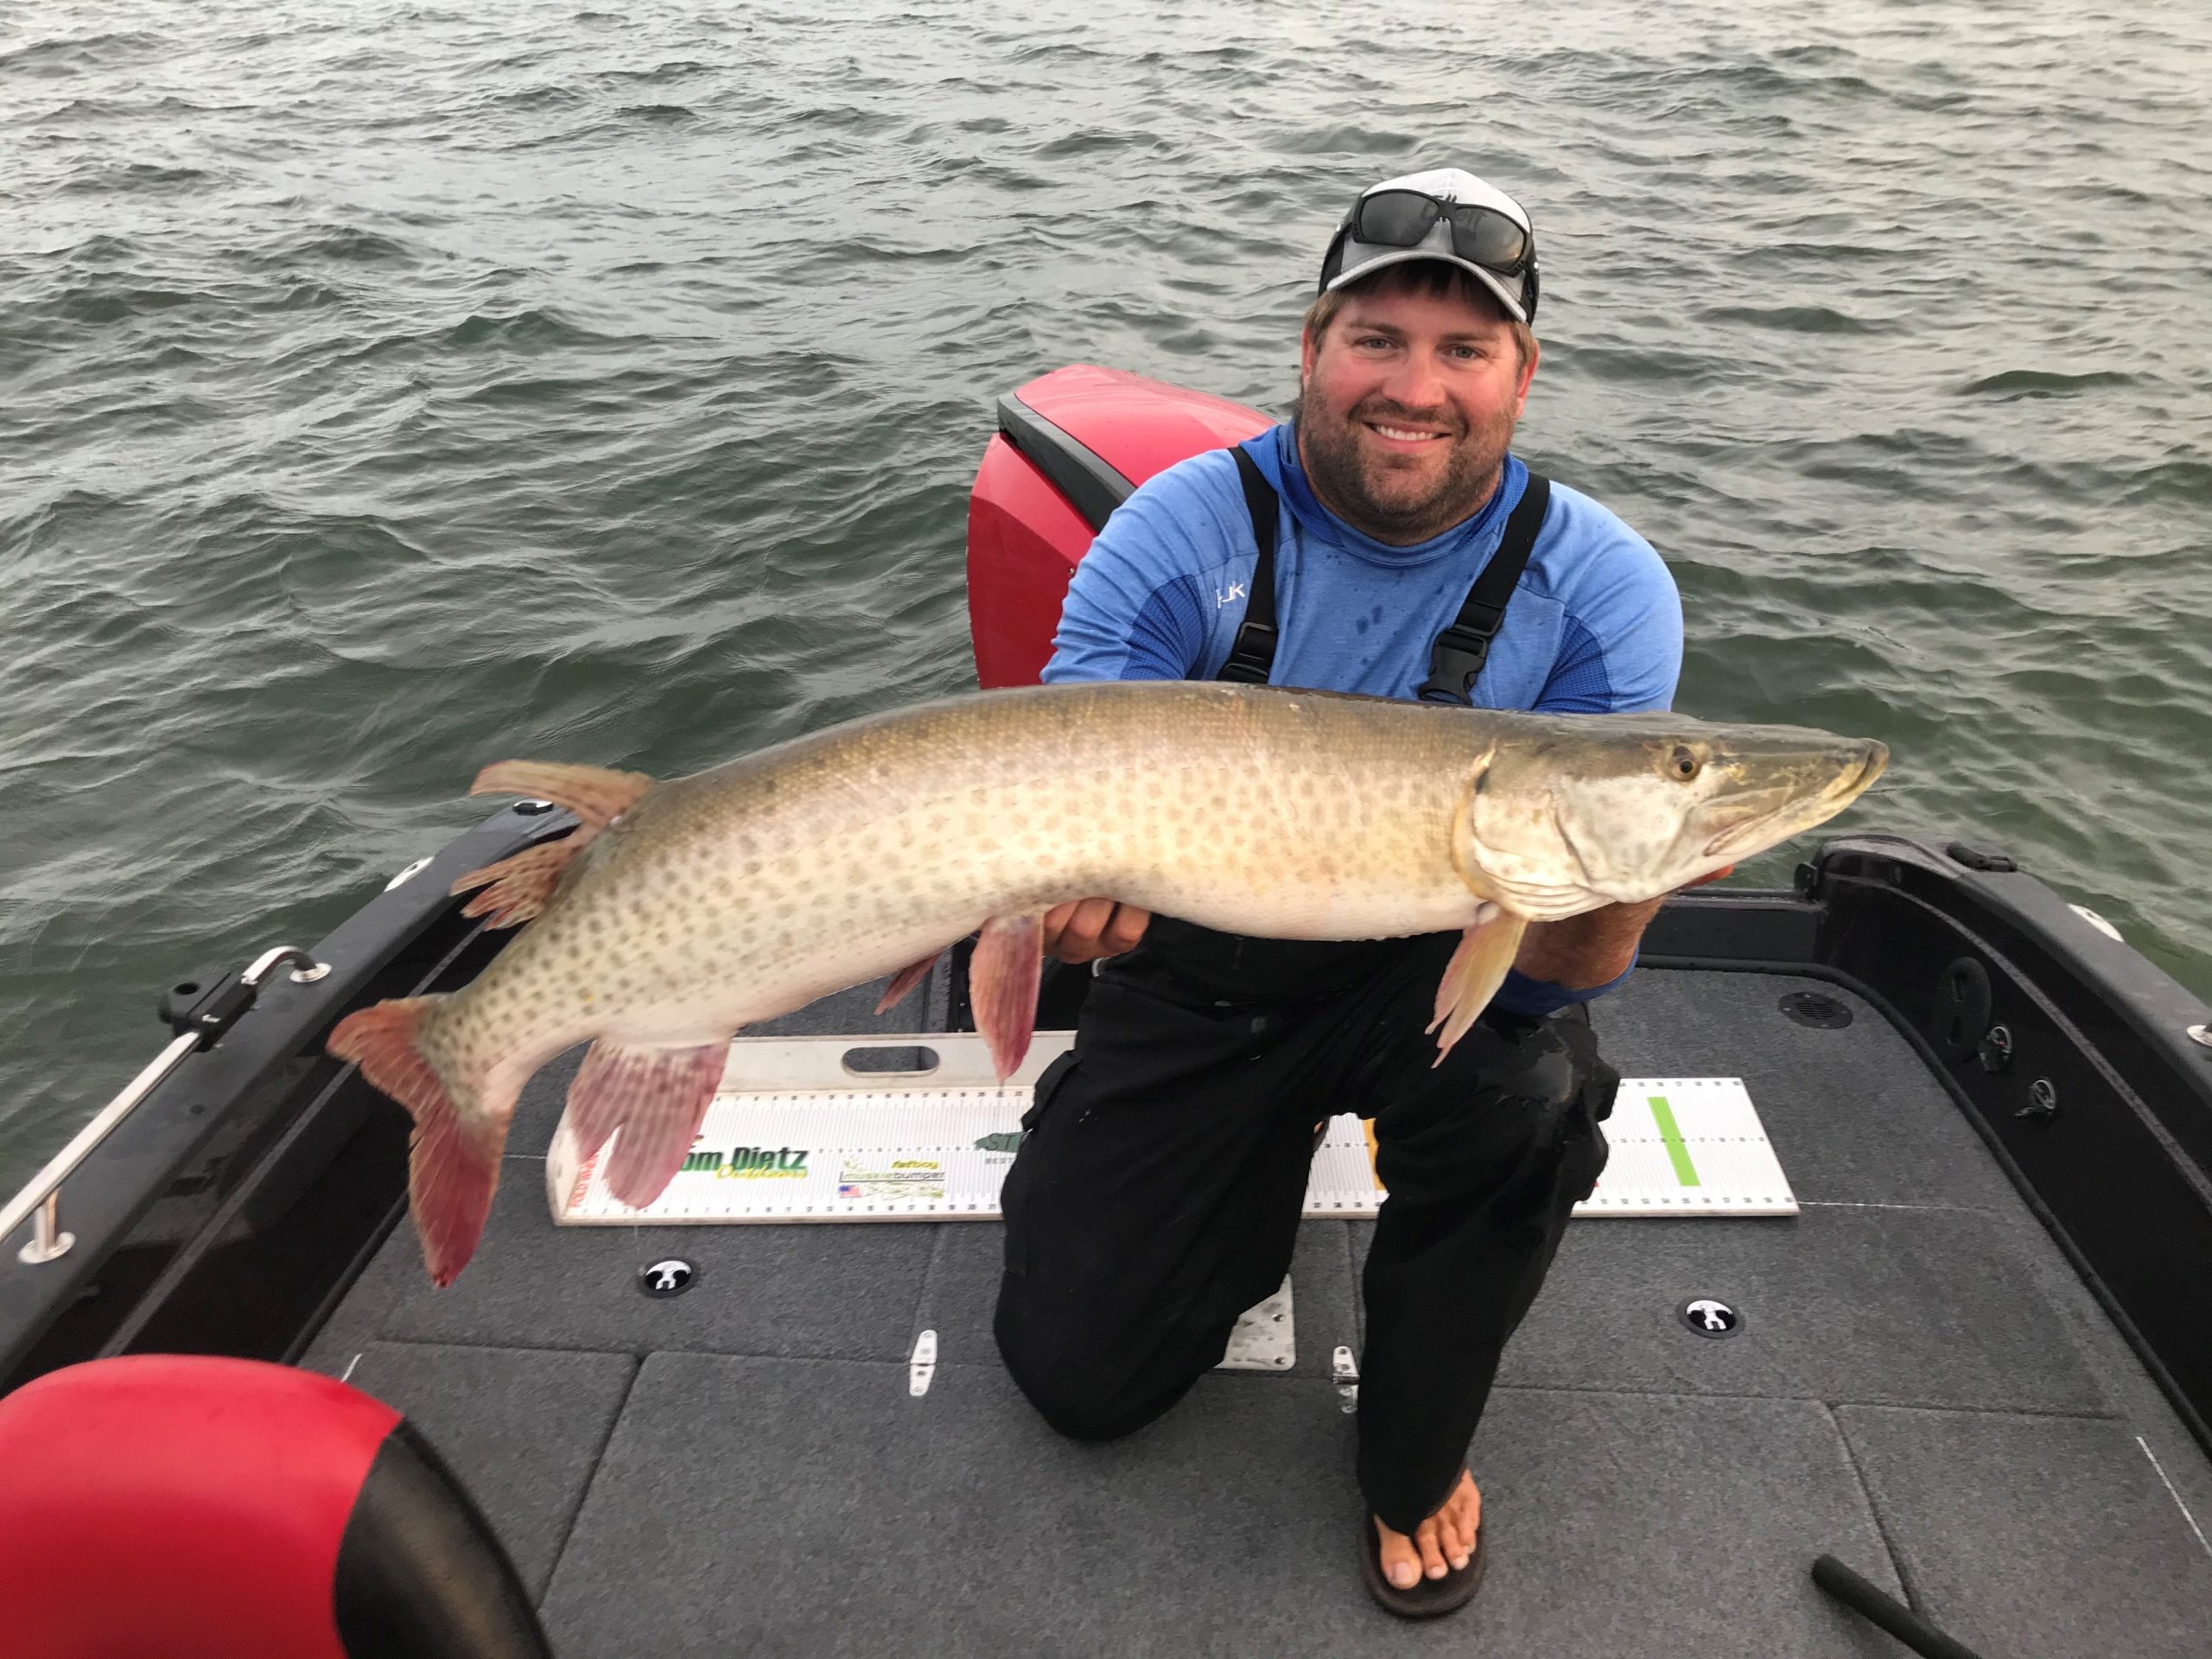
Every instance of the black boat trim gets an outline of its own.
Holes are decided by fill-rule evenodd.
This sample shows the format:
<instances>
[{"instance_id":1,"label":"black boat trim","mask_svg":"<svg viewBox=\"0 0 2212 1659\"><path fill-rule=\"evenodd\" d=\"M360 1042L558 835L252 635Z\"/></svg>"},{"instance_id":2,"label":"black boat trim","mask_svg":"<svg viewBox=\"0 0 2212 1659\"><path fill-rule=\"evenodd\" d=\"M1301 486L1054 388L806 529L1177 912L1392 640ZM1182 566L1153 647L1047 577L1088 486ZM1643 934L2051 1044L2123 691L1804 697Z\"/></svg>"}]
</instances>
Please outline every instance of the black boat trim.
<instances>
[{"instance_id":1,"label":"black boat trim","mask_svg":"<svg viewBox=\"0 0 2212 1659\"><path fill-rule=\"evenodd\" d=\"M1103 530L1115 509L1134 492L1134 483L1087 446L1009 392L997 401L998 431L1073 507L1094 532Z\"/></svg>"},{"instance_id":2,"label":"black boat trim","mask_svg":"<svg viewBox=\"0 0 2212 1659\"><path fill-rule=\"evenodd\" d=\"M302 1320L327 1303L370 1230L390 1227L392 1188L363 1181L346 1166L366 1160L404 1181L405 1114L321 1051L321 1039L340 1016L365 1002L467 981L505 942L464 918L448 890L455 876L575 828L569 815L509 808L448 842L410 879L377 894L313 948L332 971L309 984L277 975L213 1046L185 1057L94 1149L60 1190L73 1248L58 1259L30 1265L16 1255L35 1218L0 1243L0 1392L59 1366L136 1347L274 1358L296 1347ZM243 1234L209 1230L216 1217L245 1222ZM281 1233L287 1249L257 1249ZM171 1275L187 1257L198 1272Z\"/></svg>"}]
</instances>

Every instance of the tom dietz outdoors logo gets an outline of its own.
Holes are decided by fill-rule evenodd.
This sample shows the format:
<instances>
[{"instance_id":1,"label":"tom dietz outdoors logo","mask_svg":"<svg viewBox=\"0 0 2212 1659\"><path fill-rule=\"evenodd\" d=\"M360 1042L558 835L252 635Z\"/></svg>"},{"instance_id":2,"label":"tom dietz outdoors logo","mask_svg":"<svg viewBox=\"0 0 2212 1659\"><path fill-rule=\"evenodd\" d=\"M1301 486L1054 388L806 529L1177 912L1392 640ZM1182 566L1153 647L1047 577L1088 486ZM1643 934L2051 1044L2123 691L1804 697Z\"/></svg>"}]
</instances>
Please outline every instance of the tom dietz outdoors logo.
<instances>
[{"instance_id":1,"label":"tom dietz outdoors logo","mask_svg":"<svg viewBox=\"0 0 2212 1659\"><path fill-rule=\"evenodd\" d=\"M726 1154L717 1151L698 1151L689 1154L678 1172L710 1173L720 1179L804 1179L808 1173L806 1163L809 1148L738 1147Z\"/></svg>"}]
</instances>

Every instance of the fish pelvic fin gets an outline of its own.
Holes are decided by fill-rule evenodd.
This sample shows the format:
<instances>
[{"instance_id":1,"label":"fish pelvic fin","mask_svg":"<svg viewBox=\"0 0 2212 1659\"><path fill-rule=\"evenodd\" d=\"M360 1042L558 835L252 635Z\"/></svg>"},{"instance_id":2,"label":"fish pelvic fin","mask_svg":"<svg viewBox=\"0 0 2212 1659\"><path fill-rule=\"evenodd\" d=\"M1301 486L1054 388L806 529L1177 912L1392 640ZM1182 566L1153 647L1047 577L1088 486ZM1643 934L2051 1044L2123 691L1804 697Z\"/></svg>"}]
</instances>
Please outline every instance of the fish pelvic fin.
<instances>
[{"instance_id":1,"label":"fish pelvic fin","mask_svg":"<svg viewBox=\"0 0 2212 1659\"><path fill-rule=\"evenodd\" d=\"M659 1197L688 1156L723 1074L729 1051L728 1039L690 1047L625 1046L602 1037L592 1045L568 1091L569 1125L577 1139L579 1158L588 1158L615 1137L605 1172L609 1190L618 1200L635 1209L644 1209Z\"/></svg>"},{"instance_id":2,"label":"fish pelvic fin","mask_svg":"<svg viewBox=\"0 0 2212 1659\"><path fill-rule=\"evenodd\" d=\"M496 1185L508 1119L477 1110L474 1090L457 1088L423 1046L421 1027L425 1015L447 998L435 995L383 1001L346 1017L333 1032L326 1046L337 1058L357 1062L370 1083L405 1107L415 1122L410 1145L409 1186L410 1208L429 1275L440 1289L450 1285L471 1258L485 1229Z\"/></svg>"},{"instance_id":3,"label":"fish pelvic fin","mask_svg":"<svg viewBox=\"0 0 2212 1659\"><path fill-rule=\"evenodd\" d=\"M564 838L535 846L509 858L462 874L448 890L453 895L483 888L463 909L464 917L487 916L491 928L510 927L533 918L543 910L571 863L601 831L654 785L650 776L590 766L508 760L483 769L472 787L471 794L512 793L547 798L577 815L581 826Z\"/></svg>"},{"instance_id":4,"label":"fish pelvic fin","mask_svg":"<svg viewBox=\"0 0 2212 1659\"><path fill-rule=\"evenodd\" d=\"M1433 1019L1426 1030L1434 1033L1442 1026L1436 1065L1440 1065L1496 994L1516 958L1527 926L1527 918L1487 903L1478 923L1465 929L1440 981L1436 997Z\"/></svg>"},{"instance_id":5,"label":"fish pelvic fin","mask_svg":"<svg viewBox=\"0 0 2212 1659\"><path fill-rule=\"evenodd\" d=\"M944 951L938 950L905 968L891 979L874 1012L879 1015L887 1012L903 1000L922 981Z\"/></svg>"},{"instance_id":6,"label":"fish pelvic fin","mask_svg":"<svg viewBox=\"0 0 2212 1659\"><path fill-rule=\"evenodd\" d=\"M969 965L969 999L978 1030L984 1035L999 1081L1004 1082L1026 1058L1033 1033L1041 976L1043 944L1042 912L991 918L982 927Z\"/></svg>"}]
</instances>

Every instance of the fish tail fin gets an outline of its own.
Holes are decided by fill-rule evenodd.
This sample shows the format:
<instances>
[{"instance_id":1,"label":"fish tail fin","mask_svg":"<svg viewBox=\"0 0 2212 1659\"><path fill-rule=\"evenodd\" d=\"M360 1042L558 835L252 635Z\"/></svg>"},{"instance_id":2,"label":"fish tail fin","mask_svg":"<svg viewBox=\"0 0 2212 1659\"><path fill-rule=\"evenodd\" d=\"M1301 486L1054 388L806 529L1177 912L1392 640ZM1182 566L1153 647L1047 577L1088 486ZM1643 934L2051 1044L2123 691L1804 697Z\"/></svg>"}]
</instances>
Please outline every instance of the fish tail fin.
<instances>
[{"instance_id":1,"label":"fish tail fin","mask_svg":"<svg viewBox=\"0 0 2212 1659\"><path fill-rule=\"evenodd\" d=\"M565 837L533 847L511 857L461 875L448 890L454 896L479 887L484 889L463 908L463 916L488 915L490 927L503 928L532 919L543 911L572 861L609 824L654 785L646 774L612 771L595 766L507 760L482 769L472 786L471 794L512 793L546 798L577 815L581 826Z\"/></svg>"},{"instance_id":2,"label":"fish tail fin","mask_svg":"<svg viewBox=\"0 0 2212 1659\"><path fill-rule=\"evenodd\" d=\"M434 995L383 1001L349 1015L335 1027L326 1046L334 1057L359 1063L368 1081L408 1109L415 1125L410 1145L410 1205L429 1274L439 1288L449 1285L470 1260L484 1230L496 1186L506 1125L481 1109L474 1090L442 1068L422 1042L422 1021L446 996Z\"/></svg>"},{"instance_id":3,"label":"fish tail fin","mask_svg":"<svg viewBox=\"0 0 2212 1659\"><path fill-rule=\"evenodd\" d=\"M602 1038L593 1044L570 1086L568 1097L569 1127L576 1138L578 1158L588 1158L620 1132L605 1169L608 1189L616 1198L634 1209L643 1209L658 1198L688 1157L724 1071L729 1052L728 1039L687 1047L631 1046Z\"/></svg>"}]
</instances>

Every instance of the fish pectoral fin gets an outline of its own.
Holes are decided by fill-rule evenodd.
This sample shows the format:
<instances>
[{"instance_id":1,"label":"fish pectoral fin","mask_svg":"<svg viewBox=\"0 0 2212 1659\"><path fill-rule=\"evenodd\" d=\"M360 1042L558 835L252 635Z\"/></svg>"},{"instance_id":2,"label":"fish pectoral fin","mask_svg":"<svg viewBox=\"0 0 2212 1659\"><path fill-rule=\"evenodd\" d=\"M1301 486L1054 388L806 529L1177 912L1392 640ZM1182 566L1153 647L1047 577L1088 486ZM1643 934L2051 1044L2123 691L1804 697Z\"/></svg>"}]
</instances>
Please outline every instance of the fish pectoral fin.
<instances>
[{"instance_id":1,"label":"fish pectoral fin","mask_svg":"<svg viewBox=\"0 0 2212 1659\"><path fill-rule=\"evenodd\" d=\"M891 979L874 1011L879 1015L887 1013L919 984L943 952L941 949L905 968Z\"/></svg>"},{"instance_id":2,"label":"fish pectoral fin","mask_svg":"<svg viewBox=\"0 0 2212 1659\"><path fill-rule=\"evenodd\" d=\"M483 888L461 911L465 918L488 914L487 926L502 929L531 919L542 912L570 862L596 833L587 826L560 840L530 848L511 857L467 873L455 880L448 891L456 896L474 888Z\"/></svg>"},{"instance_id":3,"label":"fish pectoral fin","mask_svg":"<svg viewBox=\"0 0 2212 1659\"><path fill-rule=\"evenodd\" d=\"M649 775L582 765L508 760L485 767L472 784L471 795L505 793L547 799L575 814L594 834L624 812L655 784Z\"/></svg>"},{"instance_id":4,"label":"fish pectoral fin","mask_svg":"<svg viewBox=\"0 0 2212 1659\"><path fill-rule=\"evenodd\" d=\"M470 1260L485 1228L498 1178L509 1118L482 1111L461 1112L448 1080L438 1071L419 1046L420 1020L443 996L385 1001L346 1016L333 1032L326 1045L334 1057L359 1062L367 1080L407 1108L415 1122L410 1145L409 1183L410 1207L429 1272L437 1287L448 1286Z\"/></svg>"},{"instance_id":5,"label":"fish pectoral fin","mask_svg":"<svg viewBox=\"0 0 2212 1659\"><path fill-rule=\"evenodd\" d=\"M728 1038L694 1046L626 1046L602 1037L592 1045L567 1093L568 1122L577 1141L579 1160L590 1157L616 1136L605 1171L609 1192L623 1204L641 1210L658 1198L688 1156L726 1068L729 1048Z\"/></svg>"},{"instance_id":6,"label":"fish pectoral fin","mask_svg":"<svg viewBox=\"0 0 2212 1659\"><path fill-rule=\"evenodd\" d=\"M1440 1065L1493 997L1516 957L1528 923L1526 918L1495 906L1484 906L1484 918L1465 929L1439 985L1435 1004L1435 1017L1427 1029L1433 1033L1442 1025L1436 1065Z\"/></svg>"},{"instance_id":7,"label":"fish pectoral fin","mask_svg":"<svg viewBox=\"0 0 2212 1659\"><path fill-rule=\"evenodd\" d=\"M1042 912L991 918L982 927L969 966L969 999L978 1030L984 1035L1000 1082L1014 1073L1027 1055L1033 1032L1040 981L1043 948Z\"/></svg>"}]
</instances>

